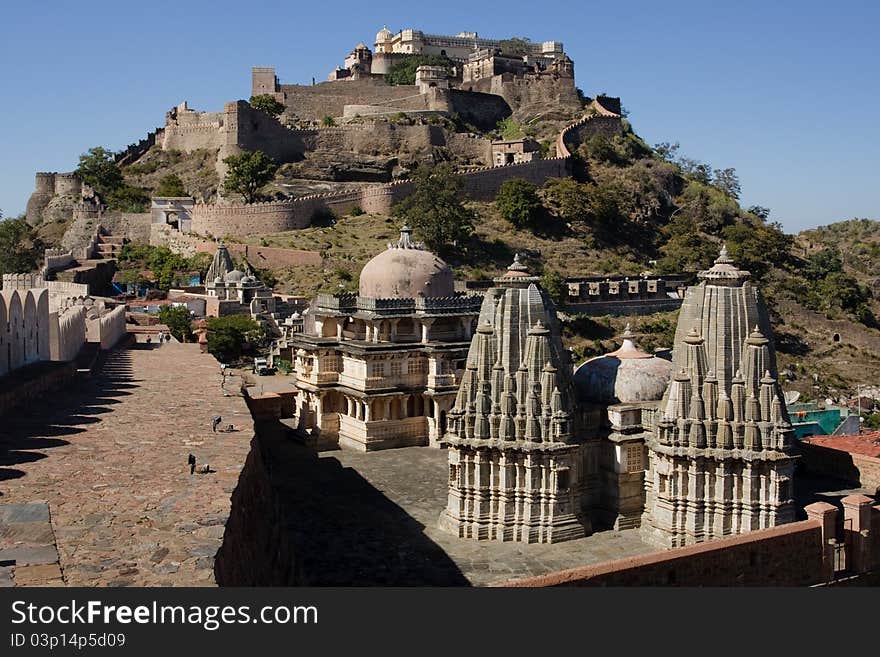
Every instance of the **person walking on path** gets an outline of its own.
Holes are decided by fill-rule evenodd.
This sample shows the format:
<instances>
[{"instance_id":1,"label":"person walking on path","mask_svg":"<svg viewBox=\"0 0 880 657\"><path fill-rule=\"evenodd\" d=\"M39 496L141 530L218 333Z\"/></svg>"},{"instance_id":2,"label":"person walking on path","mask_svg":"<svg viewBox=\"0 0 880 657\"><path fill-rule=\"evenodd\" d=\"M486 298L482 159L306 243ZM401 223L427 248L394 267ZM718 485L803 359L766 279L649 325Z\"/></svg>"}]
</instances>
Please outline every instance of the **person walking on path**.
<instances>
[{"instance_id":1,"label":"person walking on path","mask_svg":"<svg viewBox=\"0 0 880 657\"><path fill-rule=\"evenodd\" d=\"M222 417L218 415L218 416L214 417L212 424L212 431L216 433L217 429L222 420Z\"/></svg>"}]
</instances>

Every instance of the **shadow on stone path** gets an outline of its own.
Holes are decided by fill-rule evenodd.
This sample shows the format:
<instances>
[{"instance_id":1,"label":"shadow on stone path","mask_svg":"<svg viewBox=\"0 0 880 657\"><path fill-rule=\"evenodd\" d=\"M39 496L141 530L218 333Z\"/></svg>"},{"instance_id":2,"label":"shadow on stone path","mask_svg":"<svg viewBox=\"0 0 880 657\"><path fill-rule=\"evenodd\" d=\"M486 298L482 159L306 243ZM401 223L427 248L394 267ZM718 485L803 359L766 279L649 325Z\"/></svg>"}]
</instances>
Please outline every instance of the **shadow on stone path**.
<instances>
[{"instance_id":1,"label":"shadow on stone path","mask_svg":"<svg viewBox=\"0 0 880 657\"><path fill-rule=\"evenodd\" d=\"M2 418L3 429L0 433L0 482L26 476L26 472L10 466L37 461L46 458L50 449L71 444L63 438L87 431L85 425L95 424L101 421L99 416L111 412L113 404L119 403L119 397L132 394L127 390L138 386L132 376L131 357L126 350L118 350L104 361L98 374L94 376L80 375L63 389L46 398L37 399L10 412Z\"/></svg>"}]
</instances>

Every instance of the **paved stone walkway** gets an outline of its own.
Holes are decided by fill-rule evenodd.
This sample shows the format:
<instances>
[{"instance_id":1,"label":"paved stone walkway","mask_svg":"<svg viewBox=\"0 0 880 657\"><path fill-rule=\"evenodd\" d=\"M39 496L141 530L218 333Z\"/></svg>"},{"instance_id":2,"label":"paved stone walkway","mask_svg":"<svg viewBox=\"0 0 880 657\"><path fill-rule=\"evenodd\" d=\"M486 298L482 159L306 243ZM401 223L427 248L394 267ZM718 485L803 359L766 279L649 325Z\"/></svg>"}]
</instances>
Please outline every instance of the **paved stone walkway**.
<instances>
[{"instance_id":1,"label":"paved stone walkway","mask_svg":"<svg viewBox=\"0 0 880 657\"><path fill-rule=\"evenodd\" d=\"M641 541L637 530L603 531L582 539L551 545L465 540L438 529L438 519L447 502L447 451L424 446L365 453L338 451L324 453L316 462L277 459L276 466L288 476L273 481L289 514L286 522L302 565L305 581L308 585L333 586L488 585L657 550Z\"/></svg>"},{"instance_id":2,"label":"paved stone walkway","mask_svg":"<svg viewBox=\"0 0 880 657\"><path fill-rule=\"evenodd\" d=\"M47 563L29 565L40 547L56 544L63 583L76 586L214 585L213 560L221 541L233 491L253 438L251 417L241 396L224 396L218 363L212 356L200 353L197 346L168 343L160 347L142 344L110 353L100 373L3 418L0 436L0 583L11 580L18 585L46 585L58 577ZM211 420L217 413L239 430L228 433L211 433ZM190 475L186 459L191 452L199 465L210 464L211 473ZM46 505L55 537L45 535ZM226 391L236 391L238 382L227 377Z\"/></svg>"}]
</instances>

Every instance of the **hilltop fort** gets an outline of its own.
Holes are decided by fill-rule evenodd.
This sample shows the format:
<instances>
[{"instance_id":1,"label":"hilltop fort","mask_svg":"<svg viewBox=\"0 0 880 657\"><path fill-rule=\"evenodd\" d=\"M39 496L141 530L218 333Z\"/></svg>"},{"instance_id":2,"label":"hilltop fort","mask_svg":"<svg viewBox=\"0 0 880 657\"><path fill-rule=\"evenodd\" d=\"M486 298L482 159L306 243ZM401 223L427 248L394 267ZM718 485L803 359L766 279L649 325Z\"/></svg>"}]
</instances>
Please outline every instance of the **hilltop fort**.
<instances>
[{"instance_id":1,"label":"hilltop fort","mask_svg":"<svg viewBox=\"0 0 880 657\"><path fill-rule=\"evenodd\" d=\"M445 37L414 30L393 33L385 27L378 33L372 50L361 42L325 82L306 85L280 83L274 67L254 67L251 78L251 98L268 95L284 105L277 117L256 109L246 100L228 101L221 111L197 111L183 101L166 112L164 125L148 133L145 138L116 154L116 162L134 174L156 170L150 160L161 153L199 161L193 201L155 199L153 213L109 213L103 201L71 173L37 173L36 188L28 204L27 219L32 224L71 217L75 220L65 239L65 248L77 248L96 220L129 238L164 244L190 232L215 237L272 233L307 227L322 211L347 212L356 206L368 212L386 213L413 189L406 179L417 164L450 161L467 177L466 191L471 198L491 201L504 181L517 176L541 185L547 178L567 175L570 147L597 133L612 136L622 132L620 99L606 96L585 99L575 85L574 64L558 41L535 43L522 39L490 40L469 31ZM219 182L225 173L224 158L245 151L263 151L284 169L273 199L265 204L241 204L225 196ZM394 74L407 66L414 71L411 80ZM169 202L176 206L173 213L160 211ZM515 134L505 134L505 121Z\"/></svg>"}]
</instances>

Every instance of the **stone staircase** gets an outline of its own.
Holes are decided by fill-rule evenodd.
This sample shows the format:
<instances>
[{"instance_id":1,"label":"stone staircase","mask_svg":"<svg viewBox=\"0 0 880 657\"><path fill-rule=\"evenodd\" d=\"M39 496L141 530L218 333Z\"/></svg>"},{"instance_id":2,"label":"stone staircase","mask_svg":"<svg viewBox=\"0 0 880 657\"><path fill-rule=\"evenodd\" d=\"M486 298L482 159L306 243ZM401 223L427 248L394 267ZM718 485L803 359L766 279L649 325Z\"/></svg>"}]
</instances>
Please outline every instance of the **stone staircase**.
<instances>
[{"instance_id":1,"label":"stone staircase","mask_svg":"<svg viewBox=\"0 0 880 657\"><path fill-rule=\"evenodd\" d=\"M125 241L124 236L116 236L102 233L98 237L96 248L96 259L117 259Z\"/></svg>"}]
</instances>

